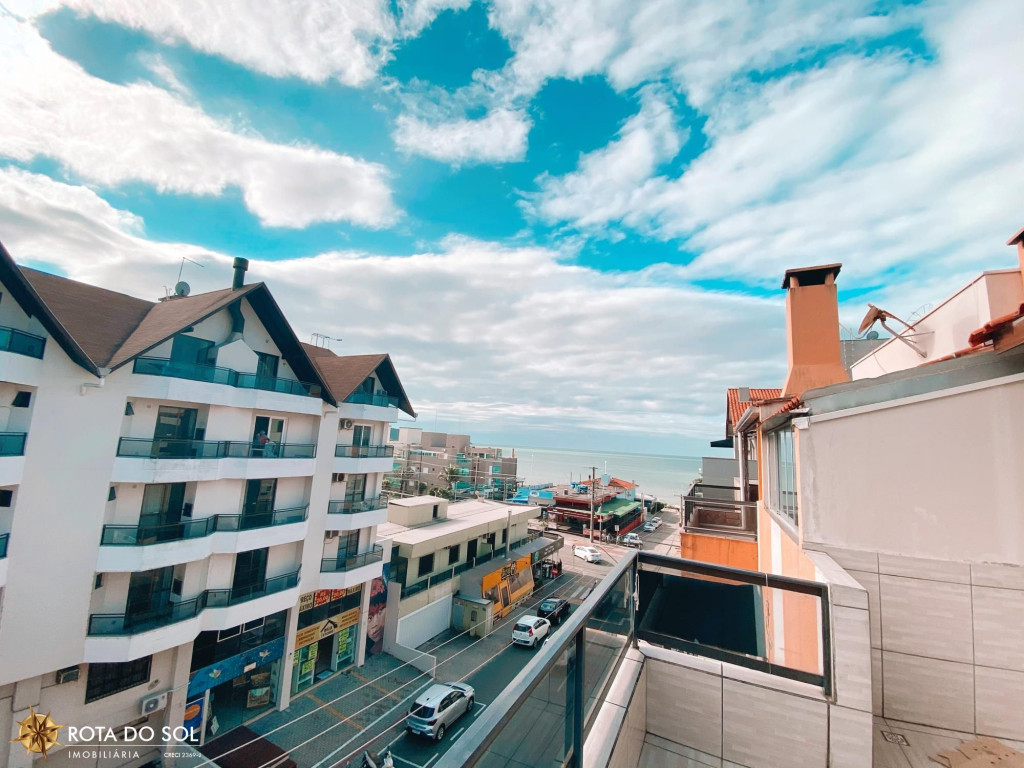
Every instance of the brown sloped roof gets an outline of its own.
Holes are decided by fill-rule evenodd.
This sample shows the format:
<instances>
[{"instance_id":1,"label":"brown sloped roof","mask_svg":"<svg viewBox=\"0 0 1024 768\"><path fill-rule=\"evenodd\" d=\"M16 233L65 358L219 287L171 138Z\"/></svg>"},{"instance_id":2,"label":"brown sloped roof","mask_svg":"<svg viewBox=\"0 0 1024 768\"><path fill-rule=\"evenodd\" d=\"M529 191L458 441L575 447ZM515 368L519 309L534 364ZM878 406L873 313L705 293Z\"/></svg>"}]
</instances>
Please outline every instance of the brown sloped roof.
<instances>
[{"instance_id":1,"label":"brown sloped roof","mask_svg":"<svg viewBox=\"0 0 1024 768\"><path fill-rule=\"evenodd\" d=\"M116 368L161 343L182 330L199 322L237 300L264 286L264 283L253 283L236 290L230 288L151 304L149 311L115 352L108 362L107 367Z\"/></svg>"},{"instance_id":2,"label":"brown sloped roof","mask_svg":"<svg viewBox=\"0 0 1024 768\"><path fill-rule=\"evenodd\" d=\"M733 428L753 401L769 400L781 397L781 389L767 388L750 388L750 400L740 400L739 388L728 388L727 393L727 410L726 437L731 437Z\"/></svg>"},{"instance_id":3,"label":"brown sloped roof","mask_svg":"<svg viewBox=\"0 0 1024 768\"><path fill-rule=\"evenodd\" d=\"M97 368L105 368L119 347L153 307L154 303L119 293L21 266L20 271L58 322L66 329Z\"/></svg>"},{"instance_id":4,"label":"brown sloped roof","mask_svg":"<svg viewBox=\"0 0 1024 768\"><path fill-rule=\"evenodd\" d=\"M338 356L329 349L301 342L302 347L339 403L349 397L367 377L376 372L388 393L398 397L400 409L412 416L416 416L388 354L375 354Z\"/></svg>"}]
</instances>

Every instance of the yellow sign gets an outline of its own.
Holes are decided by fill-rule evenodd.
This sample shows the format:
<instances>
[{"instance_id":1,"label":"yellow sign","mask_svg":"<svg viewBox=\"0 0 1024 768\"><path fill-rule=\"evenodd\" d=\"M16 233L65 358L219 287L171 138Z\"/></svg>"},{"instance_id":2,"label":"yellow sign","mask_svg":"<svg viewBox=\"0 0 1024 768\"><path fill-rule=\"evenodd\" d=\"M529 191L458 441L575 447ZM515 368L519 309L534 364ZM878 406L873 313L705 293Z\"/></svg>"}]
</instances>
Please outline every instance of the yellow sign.
<instances>
[{"instance_id":1,"label":"yellow sign","mask_svg":"<svg viewBox=\"0 0 1024 768\"><path fill-rule=\"evenodd\" d=\"M491 599L495 604L495 615L499 617L504 615L511 606L532 592L534 585L530 556L524 556L484 576L481 581L482 597Z\"/></svg>"},{"instance_id":2,"label":"yellow sign","mask_svg":"<svg viewBox=\"0 0 1024 768\"><path fill-rule=\"evenodd\" d=\"M26 748L26 754L33 753L41 753L48 759L47 750L55 746L60 746L57 740L59 729L65 725L58 725L51 718L49 712L45 715L37 714L30 706L30 713L24 720L19 722L19 733L17 738L11 740L12 743L19 742Z\"/></svg>"},{"instance_id":3,"label":"yellow sign","mask_svg":"<svg viewBox=\"0 0 1024 768\"><path fill-rule=\"evenodd\" d=\"M325 620L302 629L297 632L295 646L296 650L307 646L333 635L358 623L360 611L357 607L331 617Z\"/></svg>"}]
</instances>

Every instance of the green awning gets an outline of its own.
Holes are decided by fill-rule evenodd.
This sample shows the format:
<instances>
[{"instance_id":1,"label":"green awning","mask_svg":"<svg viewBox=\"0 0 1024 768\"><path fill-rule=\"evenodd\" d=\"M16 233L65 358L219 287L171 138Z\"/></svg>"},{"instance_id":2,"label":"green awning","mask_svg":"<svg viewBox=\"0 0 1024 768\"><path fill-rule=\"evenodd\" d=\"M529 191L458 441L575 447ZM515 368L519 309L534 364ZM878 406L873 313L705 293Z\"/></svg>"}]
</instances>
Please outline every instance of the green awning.
<instances>
[{"instance_id":1,"label":"green awning","mask_svg":"<svg viewBox=\"0 0 1024 768\"><path fill-rule=\"evenodd\" d=\"M612 515L619 518L623 517L640 507L640 502L626 499L612 499L602 505L600 512L603 515Z\"/></svg>"}]
</instances>

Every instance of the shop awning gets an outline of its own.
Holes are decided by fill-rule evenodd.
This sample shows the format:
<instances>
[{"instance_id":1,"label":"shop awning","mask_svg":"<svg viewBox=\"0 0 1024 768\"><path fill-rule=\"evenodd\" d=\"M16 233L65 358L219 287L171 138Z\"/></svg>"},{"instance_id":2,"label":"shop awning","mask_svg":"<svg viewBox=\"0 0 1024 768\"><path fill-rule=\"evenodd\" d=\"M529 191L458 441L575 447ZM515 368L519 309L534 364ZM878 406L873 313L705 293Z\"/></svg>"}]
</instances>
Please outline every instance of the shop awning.
<instances>
[{"instance_id":1,"label":"shop awning","mask_svg":"<svg viewBox=\"0 0 1024 768\"><path fill-rule=\"evenodd\" d=\"M616 499L607 502L603 505L600 513L603 515L611 515L619 518L623 517L639 508L641 503L637 501L631 501L627 499Z\"/></svg>"}]
</instances>

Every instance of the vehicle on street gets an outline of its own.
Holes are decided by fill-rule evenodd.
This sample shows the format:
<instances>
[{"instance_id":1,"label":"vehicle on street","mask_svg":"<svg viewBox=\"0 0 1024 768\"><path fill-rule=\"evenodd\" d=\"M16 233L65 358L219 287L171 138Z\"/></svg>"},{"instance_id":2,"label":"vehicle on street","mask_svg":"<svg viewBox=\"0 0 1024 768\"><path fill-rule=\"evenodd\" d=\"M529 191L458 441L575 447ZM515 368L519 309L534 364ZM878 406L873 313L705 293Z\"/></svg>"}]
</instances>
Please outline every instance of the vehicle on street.
<instances>
[{"instance_id":1,"label":"vehicle on street","mask_svg":"<svg viewBox=\"0 0 1024 768\"><path fill-rule=\"evenodd\" d=\"M549 598L541 602L538 608L537 615L541 618L545 618L553 625L558 625L565 618L569 615L569 604L566 600L555 598Z\"/></svg>"},{"instance_id":2,"label":"vehicle on street","mask_svg":"<svg viewBox=\"0 0 1024 768\"><path fill-rule=\"evenodd\" d=\"M512 640L514 644L535 648L550 632L551 624L547 619L532 615L527 615L521 617L514 626L512 634Z\"/></svg>"},{"instance_id":3,"label":"vehicle on street","mask_svg":"<svg viewBox=\"0 0 1024 768\"><path fill-rule=\"evenodd\" d=\"M573 555L581 558L588 562L596 563L601 561L602 557L601 552L595 547L583 545L573 545L572 550Z\"/></svg>"},{"instance_id":4,"label":"vehicle on street","mask_svg":"<svg viewBox=\"0 0 1024 768\"><path fill-rule=\"evenodd\" d=\"M631 532L622 536L620 542L622 545L639 549L643 549L643 540L636 532Z\"/></svg>"},{"instance_id":5,"label":"vehicle on street","mask_svg":"<svg viewBox=\"0 0 1024 768\"><path fill-rule=\"evenodd\" d=\"M406 719L406 730L411 733L428 737L438 741L442 740L446 732L459 717L472 710L474 703L474 687L461 683L439 683L431 686L419 696L413 704Z\"/></svg>"},{"instance_id":6,"label":"vehicle on street","mask_svg":"<svg viewBox=\"0 0 1024 768\"><path fill-rule=\"evenodd\" d=\"M649 532L655 531L660 528L663 522L659 517L654 517L649 520L645 523L643 527L644 531Z\"/></svg>"}]
</instances>

